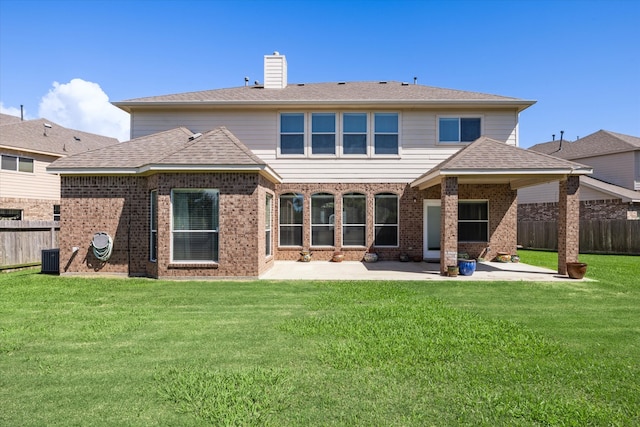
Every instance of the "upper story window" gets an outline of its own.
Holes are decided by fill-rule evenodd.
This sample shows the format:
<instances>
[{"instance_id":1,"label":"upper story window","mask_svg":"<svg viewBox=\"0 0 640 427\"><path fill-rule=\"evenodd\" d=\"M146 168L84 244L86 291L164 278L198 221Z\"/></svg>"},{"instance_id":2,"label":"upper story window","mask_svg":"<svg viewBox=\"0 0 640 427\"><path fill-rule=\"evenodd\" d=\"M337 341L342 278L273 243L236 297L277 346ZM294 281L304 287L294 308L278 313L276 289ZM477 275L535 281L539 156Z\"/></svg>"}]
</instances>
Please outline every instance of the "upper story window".
<instances>
[{"instance_id":1,"label":"upper story window","mask_svg":"<svg viewBox=\"0 0 640 427\"><path fill-rule=\"evenodd\" d=\"M282 113L280 116L280 154L293 154L304 155L305 151L305 128L304 113Z\"/></svg>"},{"instance_id":2,"label":"upper story window","mask_svg":"<svg viewBox=\"0 0 640 427\"><path fill-rule=\"evenodd\" d=\"M439 143L460 143L473 142L481 136L481 117L439 117L438 126L438 139Z\"/></svg>"},{"instance_id":3,"label":"upper story window","mask_svg":"<svg viewBox=\"0 0 640 427\"><path fill-rule=\"evenodd\" d=\"M343 152L345 155L356 154L367 155L367 136L368 122L366 113L343 113L343 129L342 142Z\"/></svg>"},{"instance_id":4,"label":"upper story window","mask_svg":"<svg viewBox=\"0 0 640 427\"><path fill-rule=\"evenodd\" d=\"M399 141L398 128L398 113L374 113L374 154L398 154Z\"/></svg>"},{"instance_id":5,"label":"upper story window","mask_svg":"<svg viewBox=\"0 0 640 427\"><path fill-rule=\"evenodd\" d=\"M400 151L399 128L399 113L393 112L370 113L364 112L311 112L305 113L280 113L279 141L278 154L282 156L333 157L364 156L397 156Z\"/></svg>"},{"instance_id":6,"label":"upper story window","mask_svg":"<svg viewBox=\"0 0 640 427\"><path fill-rule=\"evenodd\" d=\"M218 262L219 191L215 189L174 189L171 196L172 208L172 261L181 262Z\"/></svg>"},{"instance_id":7,"label":"upper story window","mask_svg":"<svg viewBox=\"0 0 640 427\"><path fill-rule=\"evenodd\" d=\"M54 206L53 204L53 220L56 221L60 221L61 217L60 205L59 204L55 204Z\"/></svg>"},{"instance_id":8,"label":"upper story window","mask_svg":"<svg viewBox=\"0 0 640 427\"><path fill-rule=\"evenodd\" d=\"M460 201L458 205L458 240L462 242L489 242L488 231L489 220L488 217L488 201Z\"/></svg>"},{"instance_id":9,"label":"upper story window","mask_svg":"<svg viewBox=\"0 0 640 427\"><path fill-rule=\"evenodd\" d=\"M312 130L311 137L311 153L315 155L320 154L335 154L336 150L336 114L332 113L311 113L311 126Z\"/></svg>"},{"instance_id":10,"label":"upper story window","mask_svg":"<svg viewBox=\"0 0 640 427\"><path fill-rule=\"evenodd\" d=\"M20 157L7 155L1 155L1 169L4 170L21 172L30 173L34 173L34 160L29 158Z\"/></svg>"}]
</instances>

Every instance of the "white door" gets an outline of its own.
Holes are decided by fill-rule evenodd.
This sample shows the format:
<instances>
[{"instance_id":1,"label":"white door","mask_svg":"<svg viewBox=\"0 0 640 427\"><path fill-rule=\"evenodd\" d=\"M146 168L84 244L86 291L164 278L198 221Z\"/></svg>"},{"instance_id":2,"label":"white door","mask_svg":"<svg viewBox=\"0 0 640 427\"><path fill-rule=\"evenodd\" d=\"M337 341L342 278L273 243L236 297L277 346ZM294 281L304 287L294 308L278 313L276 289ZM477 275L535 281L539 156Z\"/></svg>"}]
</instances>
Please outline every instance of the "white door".
<instances>
[{"instance_id":1,"label":"white door","mask_svg":"<svg viewBox=\"0 0 640 427\"><path fill-rule=\"evenodd\" d=\"M423 212L424 220L423 228L424 232L423 255L424 259L440 259L441 224L441 200L423 200Z\"/></svg>"}]
</instances>

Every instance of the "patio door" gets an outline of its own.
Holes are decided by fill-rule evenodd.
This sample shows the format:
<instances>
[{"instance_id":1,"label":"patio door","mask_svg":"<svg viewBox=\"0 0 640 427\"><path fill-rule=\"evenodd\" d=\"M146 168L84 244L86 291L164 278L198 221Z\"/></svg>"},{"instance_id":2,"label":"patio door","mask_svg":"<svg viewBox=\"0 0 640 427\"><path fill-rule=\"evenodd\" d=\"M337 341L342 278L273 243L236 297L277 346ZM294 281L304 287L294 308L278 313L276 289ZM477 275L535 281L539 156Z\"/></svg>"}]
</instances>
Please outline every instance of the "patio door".
<instances>
[{"instance_id":1,"label":"patio door","mask_svg":"<svg viewBox=\"0 0 640 427\"><path fill-rule=\"evenodd\" d=\"M423 259L440 259L441 226L441 200L423 200L423 228L424 232L423 241Z\"/></svg>"}]
</instances>

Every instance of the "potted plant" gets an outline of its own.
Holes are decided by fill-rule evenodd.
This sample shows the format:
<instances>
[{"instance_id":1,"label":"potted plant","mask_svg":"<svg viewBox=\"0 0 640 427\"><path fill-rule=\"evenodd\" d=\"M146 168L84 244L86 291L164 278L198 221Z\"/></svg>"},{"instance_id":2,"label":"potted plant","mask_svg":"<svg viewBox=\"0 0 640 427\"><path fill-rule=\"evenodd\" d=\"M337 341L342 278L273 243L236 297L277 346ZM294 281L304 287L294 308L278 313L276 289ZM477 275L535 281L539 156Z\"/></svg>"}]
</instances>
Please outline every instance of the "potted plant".
<instances>
[{"instance_id":1,"label":"potted plant","mask_svg":"<svg viewBox=\"0 0 640 427\"><path fill-rule=\"evenodd\" d=\"M575 262L567 262L567 273L570 278L575 279L583 279L586 273L587 267L587 263Z\"/></svg>"},{"instance_id":2,"label":"potted plant","mask_svg":"<svg viewBox=\"0 0 640 427\"><path fill-rule=\"evenodd\" d=\"M300 260L298 261L305 262L310 262L311 260L312 253L308 250L304 250L300 252Z\"/></svg>"},{"instance_id":3,"label":"potted plant","mask_svg":"<svg viewBox=\"0 0 640 427\"><path fill-rule=\"evenodd\" d=\"M332 257L332 262L342 262L344 258L344 253L341 251L335 251Z\"/></svg>"},{"instance_id":4,"label":"potted plant","mask_svg":"<svg viewBox=\"0 0 640 427\"><path fill-rule=\"evenodd\" d=\"M406 253L401 253L399 257L400 261L403 262L408 262L410 259L409 255Z\"/></svg>"},{"instance_id":5,"label":"potted plant","mask_svg":"<svg viewBox=\"0 0 640 427\"><path fill-rule=\"evenodd\" d=\"M447 275L450 277L457 277L459 272L459 268L456 264L455 266L448 266L447 269Z\"/></svg>"},{"instance_id":6,"label":"potted plant","mask_svg":"<svg viewBox=\"0 0 640 427\"><path fill-rule=\"evenodd\" d=\"M365 252L363 259L366 262L375 262L378 260L378 256L377 253L376 253L371 250L367 250L369 251Z\"/></svg>"}]
</instances>

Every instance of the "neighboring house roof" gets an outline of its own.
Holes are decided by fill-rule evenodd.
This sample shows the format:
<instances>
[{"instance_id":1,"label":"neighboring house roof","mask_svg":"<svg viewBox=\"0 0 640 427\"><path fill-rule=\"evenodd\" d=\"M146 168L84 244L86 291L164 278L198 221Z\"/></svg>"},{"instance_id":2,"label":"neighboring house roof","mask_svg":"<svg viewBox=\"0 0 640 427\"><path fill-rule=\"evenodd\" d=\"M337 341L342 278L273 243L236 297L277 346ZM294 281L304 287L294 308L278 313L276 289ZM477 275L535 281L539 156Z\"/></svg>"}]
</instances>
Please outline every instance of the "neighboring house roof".
<instances>
[{"instance_id":1,"label":"neighboring house roof","mask_svg":"<svg viewBox=\"0 0 640 427\"><path fill-rule=\"evenodd\" d=\"M616 133L604 130L600 130L596 132L573 142L563 141L561 150L559 140L538 144L529 148L531 150L561 158L573 160L577 159L624 152L640 150L640 138L633 136Z\"/></svg>"},{"instance_id":2,"label":"neighboring house roof","mask_svg":"<svg viewBox=\"0 0 640 427\"><path fill-rule=\"evenodd\" d=\"M202 134L198 133L194 134L183 126L174 129L138 138L109 147L56 160L47 168L48 172L66 175L127 174L147 174L156 171L256 171L262 173L274 182L280 182L281 178L263 161L255 155L225 127L220 127Z\"/></svg>"},{"instance_id":3,"label":"neighboring house roof","mask_svg":"<svg viewBox=\"0 0 640 427\"><path fill-rule=\"evenodd\" d=\"M592 168L581 164L513 146L504 143L487 137L481 137L418 178L411 183L411 187L427 188L439 183L444 176L459 176L459 183L471 182L476 183L510 183L513 189L524 187L554 180L566 175L579 175L592 173Z\"/></svg>"},{"instance_id":4,"label":"neighboring house roof","mask_svg":"<svg viewBox=\"0 0 640 427\"><path fill-rule=\"evenodd\" d=\"M640 191L635 191L631 190L590 177L582 176L580 178L581 185L597 190L615 197L617 200L618 198L624 203L640 203Z\"/></svg>"},{"instance_id":5,"label":"neighboring house roof","mask_svg":"<svg viewBox=\"0 0 640 427\"><path fill-rule=\"evenodd\" d=\"M17 117L17 122L2 115L0 129L0 148L5 148L60 157L88 151L118 143L118 139L67 128L45 119L39 119L22 121Z\"/></svg>"},{"instance_id":6,"label":"neighboring house roof","mask_svg":"<svg viewBox=\"0 0 640 427\"><path fill-rule=\"evenodd\" d=\"M395 81L385 82L347 82L296 84L291 84L281 89L266 89L262 86L247 86L132 99L112 103L125 111L131 112L133 107L145 107L174 105L203 106L257 106L272 107L276 105L300 106L305 105L338 105L343 104L374 105L385 107L407 105L417 105L449 107L476 105L484 107L516 107L520 111L536 103L534 101L502 96L412 84Z\"/></svg>"}]
</instances>

